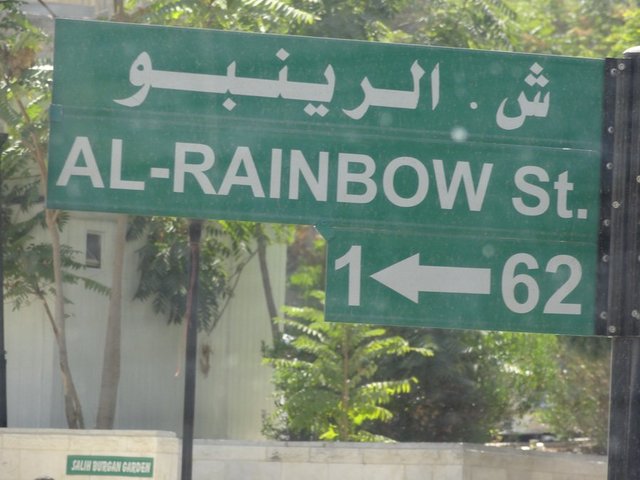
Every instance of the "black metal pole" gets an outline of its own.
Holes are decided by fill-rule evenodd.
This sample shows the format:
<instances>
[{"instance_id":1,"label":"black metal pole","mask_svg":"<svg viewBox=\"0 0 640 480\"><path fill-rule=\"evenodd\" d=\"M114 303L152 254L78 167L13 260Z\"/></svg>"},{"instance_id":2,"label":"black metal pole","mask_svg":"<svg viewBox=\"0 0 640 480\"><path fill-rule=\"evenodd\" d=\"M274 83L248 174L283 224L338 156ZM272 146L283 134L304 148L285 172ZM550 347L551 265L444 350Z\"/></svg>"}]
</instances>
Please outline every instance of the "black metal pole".
<instances>
[{"instance_id":1,"label":"black metal pole","mask_svg":"<svg viewBox=\"0 0 640 480\"><path fill-rule=\"evenodd\" d=\"M616 337L613 339L612 356L610 414L608 457L608 480L640 480L640 337Z\"/></svg>"},{"instance_id":2,"label":"black metal pole","mask_svg":"<svg viewBox=\"0 0 640 480\"><path fill-rule=\"evenodd\" d=\"M0 428L4 428L8 426L7 400L7 380L6 357L4 333L4 273L3 266L5 238L5 222L4 213L2 164L0 162ZM8 134L4 133L0 133L0 158L2 155L4 144L8 138Z\"/></svg>"},{"instance_id":3,"label":"black metal pole","mask_svg":"<svg viewBox=\"0 0 640 480\"><path fill-rule=\"evenodd\" d=\"M197 314L197 305L200 256L200 242L202 227L202 220L191 220L189 224L190 257L189 280L186 314L187 327L186 346L185 377L184 406L182 447L181 480L192 480L193 447L195 406L196 372L197 340L198 321Z\"/></svg>"},{"instance_id":4,"label":"black metal pole","mask_svg":"<svg viewBox=\"0 0 640 480\"><path fill-rule=\"evenodd\" d=\"M616 137L613 148L613 180L612 225L611 275L609 284L608 333L613 336L612 343L608 459L608 480L640 480L640 336L640 247L639 243L640 193L640 50L632 49L625 52L625 60L612 66L609 73L614 73L619 77L617 82L614 130Z\"/></svg>"}]
</instances>

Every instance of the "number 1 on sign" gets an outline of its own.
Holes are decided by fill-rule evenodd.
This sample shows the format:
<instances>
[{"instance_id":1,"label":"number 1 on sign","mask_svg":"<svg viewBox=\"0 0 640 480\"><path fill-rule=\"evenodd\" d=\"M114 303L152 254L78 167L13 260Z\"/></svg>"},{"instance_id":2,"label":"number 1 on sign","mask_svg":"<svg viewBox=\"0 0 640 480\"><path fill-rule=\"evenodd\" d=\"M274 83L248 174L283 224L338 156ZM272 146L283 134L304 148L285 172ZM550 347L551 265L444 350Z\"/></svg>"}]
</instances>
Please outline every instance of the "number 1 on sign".
<instances>
[{"instance_id":1,"label":"number 1 on sign","mask_svg":"<svg viewBox=\"0 0 640 480\"><path fill-rule=\"evenodd\" d=\"M348 306L360 306L361 274L361 245L353 245L347 252L347 253L335 261L335 270L338 270L346 266L349 266L348 283Z\"/></svg>"}]
</instances>

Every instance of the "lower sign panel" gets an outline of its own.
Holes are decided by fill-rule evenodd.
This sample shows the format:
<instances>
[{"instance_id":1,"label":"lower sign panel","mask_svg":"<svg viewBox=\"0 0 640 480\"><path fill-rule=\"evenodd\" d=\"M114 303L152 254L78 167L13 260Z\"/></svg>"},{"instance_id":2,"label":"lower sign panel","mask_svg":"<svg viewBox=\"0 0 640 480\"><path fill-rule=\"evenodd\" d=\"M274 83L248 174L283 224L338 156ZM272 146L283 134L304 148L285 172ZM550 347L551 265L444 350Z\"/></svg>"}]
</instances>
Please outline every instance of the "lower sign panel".
<instances>
[{"instance_id":1,"label":"lower sign panel","mask_svg":"<svg viewBox=\"0 0 640 480\"><path fill-rule=\"evenodd\" d=\"M525 239L476 235L459 235L401 234L394 232L335 230L328 233L326 317L327 321L444 328L511 331L576 335L593 335L595 330L596 251L593 244L534 238Z\"/></svg>"}]
</instances>

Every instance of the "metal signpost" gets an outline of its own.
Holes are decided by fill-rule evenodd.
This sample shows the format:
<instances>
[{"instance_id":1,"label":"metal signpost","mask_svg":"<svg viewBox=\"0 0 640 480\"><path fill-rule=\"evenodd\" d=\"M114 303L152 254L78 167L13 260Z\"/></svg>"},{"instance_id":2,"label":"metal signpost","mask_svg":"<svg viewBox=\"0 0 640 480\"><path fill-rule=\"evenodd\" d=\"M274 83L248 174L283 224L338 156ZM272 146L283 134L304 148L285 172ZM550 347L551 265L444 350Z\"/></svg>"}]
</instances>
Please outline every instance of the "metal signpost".
<instances>
[{"instance_id":1,"label":"metal signpost","mask_svg":"<svg viewBox=\"0 0 640 480\"><path fill-rule=\"evenodd\" d=\"M629 61L597 60L427 47L107 23L57 20L47 205L52 208L317 225L328 241L326 320L434 327L503 330L576 335L637 335L637 244L639 170L630 158L630 138L637 138L624 107L630 103ZM629 449L639 447L632 434L620 440L620 428L612 413L612 438ZM193 422L192 399L185 399L185 423ZM612 394L612 405L634 404ZM627 450L617 448L612 458L628 458ZM616 372L614 382L634 383ZM192 423L184 435L193 436Z\"/></svg>"},{"instance_id":2,"label":"metal signpost","mask_svg":"<svg viewBox=\"0 0 640 480\"><path fill-rule=\"evenodd\" d=\"M607 331L612 337L611 383L608 454L608 480L640 480L640 373L640 173L640 56L637 48L626 52L624 60L614 59L607 60L606 70L607 74L604 120L607 133L603 147L603 159L611 174L610 217L610 239L608 249L605 253L611 257L608 285L607 306L605 312L609 317Z\"/></svg>"},{"instance_id":3,"label":"metal signpost","mask_svg":"<svg viewBox=\"0 0 640 480\"><path fill-rule=\"evenodd\" d=\"M3 193L3 178L1 164L0 165L0 428L4 428L8 425L7 402L7 373L5 343L4 308L4 261L5 235L5 225L4 210L6 207L4 203ZM0 132L0 161L5 143L8 139L8 134Z\"/></svg>"}]
</instances>

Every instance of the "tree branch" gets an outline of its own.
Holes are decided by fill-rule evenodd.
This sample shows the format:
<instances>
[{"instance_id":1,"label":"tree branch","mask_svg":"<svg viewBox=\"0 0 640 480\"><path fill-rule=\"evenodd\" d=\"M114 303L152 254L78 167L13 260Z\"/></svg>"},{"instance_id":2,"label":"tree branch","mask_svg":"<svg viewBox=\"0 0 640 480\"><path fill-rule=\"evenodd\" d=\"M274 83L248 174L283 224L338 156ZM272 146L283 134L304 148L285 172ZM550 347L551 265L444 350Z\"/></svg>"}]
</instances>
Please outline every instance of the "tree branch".
<instances>
[{"instance_id":1,"label":"tree branch","mask_svg":"<svg viewBox=\"0 0 640 480\"><path fill-rule=\"evenodd\" d=\"M46 9L50 16L50 17L54 19L58 17L57 16L53 11L47 4L44 0L38 0L39 3Z\"/></svg>"}]
</instances>

